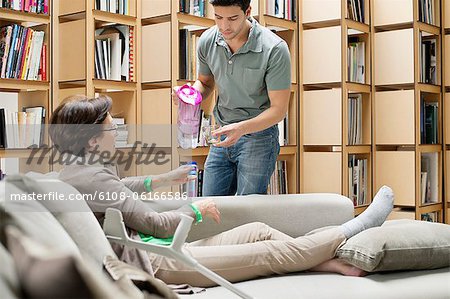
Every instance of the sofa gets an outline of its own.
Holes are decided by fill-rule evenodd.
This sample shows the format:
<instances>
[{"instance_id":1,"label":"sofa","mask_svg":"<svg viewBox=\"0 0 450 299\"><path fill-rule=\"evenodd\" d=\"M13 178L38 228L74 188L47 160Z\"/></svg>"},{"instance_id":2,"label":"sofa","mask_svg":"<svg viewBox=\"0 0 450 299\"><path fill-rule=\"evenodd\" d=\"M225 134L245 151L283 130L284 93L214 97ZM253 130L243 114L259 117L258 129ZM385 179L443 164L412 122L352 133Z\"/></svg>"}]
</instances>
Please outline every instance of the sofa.
<instances>
[{"instance_id":1,"label":"sofa","mask_svg":"<svg viewBox=\"0 0 450 299\"><path fill-rule=\"evenodd\" d=\"M17 256L20 248L16 246L12 252L5 244L5 227L16 226L21 229L20 233L15 232L15 236L25 236L32 241L44 244L48 250L70 253L83 264L81 274L91 291L88 297L101 298L171 298L175 296L165 285L131 269L124 271L133 275L112 275L104 268L115 268L105 264L105 257L115 260L115 255L94 215L83 201L75 201L68 203L23 200L13 202L8 200L13 192L25 194L54 192L66 195L77 193L75 189L51 176L32 175L28 176L18 175L0 183L0 260L2 265L0 275L0 297L5 298L20 298L30 283L26 280L32 267L24 268L24 258ZM371 274L365 277L347 277L335 274L303 272L288 275L263 278L234 284L248 294L255 298L409 298L450 298L450 267L437 269L413 271L397 271ZM237 197L216 197L215 200L222 216L222 224L216 224L206 218L203 223L193 226L188 239L193 240L210 236L242 224L256 221L263 222L294 237L300 236L312 230L327 226L339 225L353 217L353 206L348 198L335 194L299 194L270 196L256 195ZM214 287L198 293L189 295L178 295L182 298L238 298L235 294L222 287ZM186 203L184 200L147 201L155 210L162 211L176 208ZM44 264L42 272L50 276L47 264ZM51 281L45 279L46 289L52 288ZM61 277L54 287L65 285ZM142 277L139 284L132 278L137 276ZM24 248L32 252L40 246ZM142 288L142 280L148 287Z\"/></svg>"}]
</instances>

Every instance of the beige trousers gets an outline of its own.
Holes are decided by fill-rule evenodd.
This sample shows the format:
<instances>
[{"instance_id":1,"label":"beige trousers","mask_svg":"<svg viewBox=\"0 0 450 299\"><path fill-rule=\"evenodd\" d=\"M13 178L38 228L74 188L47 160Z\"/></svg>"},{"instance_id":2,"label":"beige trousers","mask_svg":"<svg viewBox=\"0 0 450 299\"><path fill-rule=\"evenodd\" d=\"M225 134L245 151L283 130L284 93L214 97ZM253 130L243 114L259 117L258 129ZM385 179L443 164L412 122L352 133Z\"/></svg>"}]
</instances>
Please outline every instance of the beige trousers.
<instances>
[{"instance_id":1,"label":"beige trousers","mask_svg":"<svg viewBox=\"0 0 450 299\"><path fill-rule=\"evenodd\" d=\"M240 226L212 237L185 244L185 250L201 264L215 272L231 282L236 282L276 274L282 274L307 270L333 258L337 249L347 240L339 228L331 228L310 235L293 238L262 223L256 222ZM150 254L154 271L156 277L169 284L189 284L193 286L204 287L216 286L216 284L199 273L177 261L154 254Z\"/></svg>"}]
</instances>

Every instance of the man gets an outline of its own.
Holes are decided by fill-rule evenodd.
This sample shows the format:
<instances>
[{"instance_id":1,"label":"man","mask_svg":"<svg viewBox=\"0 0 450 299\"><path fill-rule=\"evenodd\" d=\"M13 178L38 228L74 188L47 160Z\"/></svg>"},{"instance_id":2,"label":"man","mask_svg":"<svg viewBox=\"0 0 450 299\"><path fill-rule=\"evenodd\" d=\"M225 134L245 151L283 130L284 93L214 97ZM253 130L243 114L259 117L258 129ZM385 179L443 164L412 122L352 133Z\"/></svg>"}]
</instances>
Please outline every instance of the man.
<instances>
[{"instance_id":1,"label":"man","mask_svg":"<svg viewBox=\"0 0 450 299\"><path fill-rule=\"evenodd\" d=\"M284 41L268 29L258 24L251 16L250 0L209 0L214 9L216 25L203 33L199 40L197 52L198 64L198 78L193 86L200 91L204 99L208 97L217 83L218 89L218 97L214 112L215 119L222 127L214 132L222 141L211 147L205 166L203 192L205 196L260 194L265 194L279 153L278 130L277 123L285 117L289 102L291 83L291 70L289 49Z\"/></svg>"}]
</instances>

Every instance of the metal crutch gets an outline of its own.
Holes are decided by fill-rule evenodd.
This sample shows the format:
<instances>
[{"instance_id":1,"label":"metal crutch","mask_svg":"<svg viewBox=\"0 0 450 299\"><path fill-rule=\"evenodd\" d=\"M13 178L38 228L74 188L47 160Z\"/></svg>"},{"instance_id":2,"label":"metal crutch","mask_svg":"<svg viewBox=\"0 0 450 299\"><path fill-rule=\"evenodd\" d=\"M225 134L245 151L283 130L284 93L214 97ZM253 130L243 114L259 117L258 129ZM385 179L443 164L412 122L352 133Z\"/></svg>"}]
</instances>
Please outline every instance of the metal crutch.
<instances>
[{"instance_id":1,"label":"metal crutch","mask_svg":"<svg viewBox=\"0 0 450 299\"><path fill-rule=\"evenodd\" d=\"M216 273L205 267L189 255L183 251L183 246L185 242L192 225L193 219L187 215L181 214L181 220L175 232L171 246L165 246L147 243L131 239L127 234L122 214L119 210L112 208L108 208L106 211L103 229L107 238L112 241L126 246L141 249L167 257L172 258L183 263L197 271L213 281L241 297L242 298L249 299L253 298Z\"/></svg>"}]
</instances>

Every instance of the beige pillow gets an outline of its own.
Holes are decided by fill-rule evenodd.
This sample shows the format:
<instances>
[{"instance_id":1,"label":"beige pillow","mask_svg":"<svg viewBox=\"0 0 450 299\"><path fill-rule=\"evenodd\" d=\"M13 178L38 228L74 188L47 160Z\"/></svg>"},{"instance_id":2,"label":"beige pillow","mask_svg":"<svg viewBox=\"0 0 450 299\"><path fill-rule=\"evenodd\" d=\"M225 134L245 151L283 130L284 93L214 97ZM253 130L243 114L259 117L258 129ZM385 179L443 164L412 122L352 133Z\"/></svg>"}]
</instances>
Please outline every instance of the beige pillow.
<instances>
[{"instance_id":1,"label":"beige pillow","mask_svg":"<svg viewBox=\"0 0 450 299\"><path fill-rule=\"evenodd\" d=\"M450 266L450 225L411 220L394 220L390 221L386 221L384 225L380 227L372 228L362 232L351 238L336 252L338 257L357 267L369 272L403 270L435 269Z\"/></svg>"},{"instance_id":2,"label":"beige pillow","mask_svg":"<svg viewBox=\"0 0 450 299\"><path fill-rule=\"evenodd\" d=\"M21 287L26 298L129 298L116 287L113 283L102 277L101 272L94 271L88 263L72 253L57 249L52 249L26 236L17 228L13 226L7 226L5 230L7 239L8 249L11 254L15 264Z\"/></svg>"}]
</instances>

